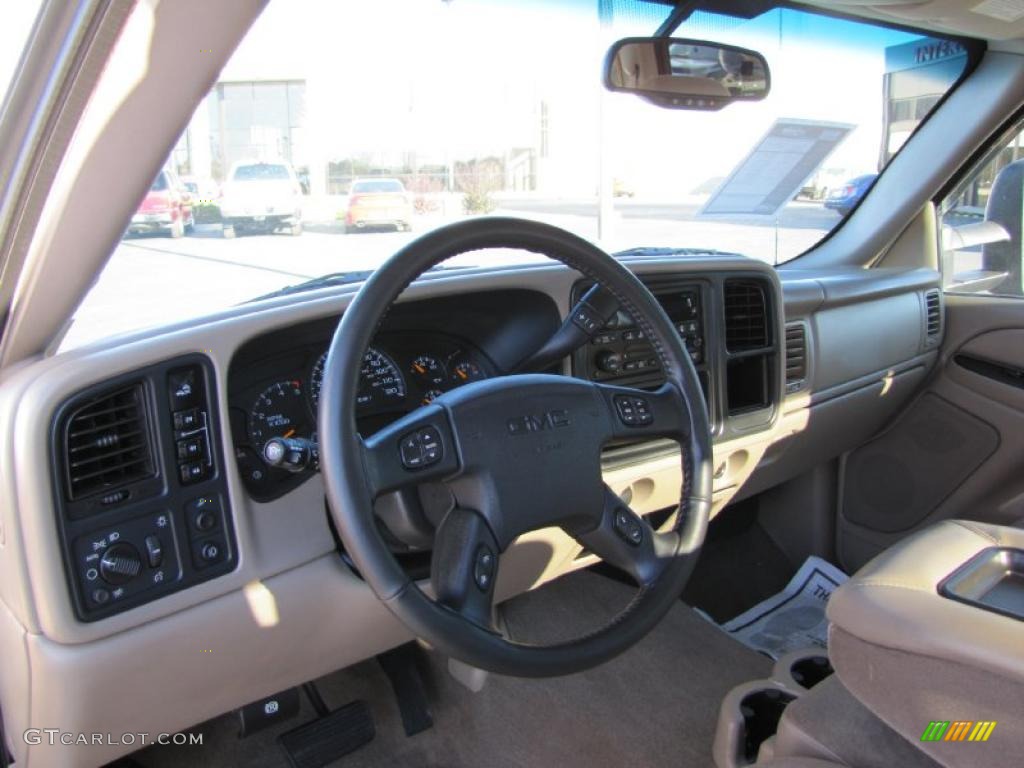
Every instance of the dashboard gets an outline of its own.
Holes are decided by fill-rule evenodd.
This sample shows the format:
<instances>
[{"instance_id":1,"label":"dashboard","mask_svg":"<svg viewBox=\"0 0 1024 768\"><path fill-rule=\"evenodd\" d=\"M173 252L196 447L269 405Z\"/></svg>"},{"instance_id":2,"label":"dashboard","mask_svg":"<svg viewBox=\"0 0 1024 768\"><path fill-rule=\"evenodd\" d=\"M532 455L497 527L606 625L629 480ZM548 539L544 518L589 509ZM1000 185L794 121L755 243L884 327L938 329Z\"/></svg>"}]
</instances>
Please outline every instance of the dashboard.
<instances>
[{"instance_id":1,"label":"dashboard","mask_svg":"<svg viewBox=\"0 0 1024 768\"><path fill-rule=\"evenodd\" d=\"M9 620L0 622L0 643L30 676L6 679L5 712L19 730L48 722L74 722L93 732L184 727L406 642L410 636L343 558L329 524L322 476L314 471L291 473L266 465L255 450L266 435L314 436L322 356L357 287L349 286L231 308L192 325L145 332L41 360L12 373L0 388L0 419L12 426L4 459L6 524L0 530L2 589ZM714 440L713 515L731 502L784 482L870 439L906 404L933 367L942 326L931 321L938 276L930 270L787 274L743 258L718 254L707 258L632 259L626 262L658 297L688 347L705 389ZM369 433L446 388L465 386L463 377L504 375L553 336L589 284L571 269L542 264L424 276L388 312L360 364L364 385L357 408L359 430ZM601 463L605 482L637 512L654 519L678 502L681 477L677 448L666 441L608 446ZM566 375L639 387L657 386L660 376L648 343L630 317L618 315L556 369ZM596 560L557 528L524 535L503 555L496 588L504 599ZM162 691L160 706L139 708L130 696L94 706L95 693L121 672L126 658L142 660L132 668L139 689ZM409 551L404 566L428 553ZM69 674L81 683L68 690Z\"/></svg>"}]
</instances>

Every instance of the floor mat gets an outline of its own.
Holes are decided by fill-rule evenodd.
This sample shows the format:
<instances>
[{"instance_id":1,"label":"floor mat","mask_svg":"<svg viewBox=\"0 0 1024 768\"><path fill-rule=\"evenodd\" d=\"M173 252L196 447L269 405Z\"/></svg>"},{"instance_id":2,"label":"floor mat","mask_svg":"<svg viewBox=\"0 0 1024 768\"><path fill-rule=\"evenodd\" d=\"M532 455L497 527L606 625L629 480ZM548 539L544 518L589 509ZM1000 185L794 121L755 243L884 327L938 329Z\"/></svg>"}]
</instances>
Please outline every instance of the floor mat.
<instances>
[{"instance_id":1,"label":"floor mat","mask_svg":"<svg viewBox=\"0 0 1024 768\"><path fill-rule=\"evenodd\" d=\"M779 592L720 626L731 636L754 650L765 653L775 659L791 651L812 647L826 648L828 622L825 614L827 603L834 590L849 578L846 574L823 559L813 556L808 558L786 586Z\"/></svg>"},{"instance_id":2,"label":"floor mat","mask_svg":"<svg viewBox=\"0 0 1024 768\"><path fill-rule=\"evenodd\" d=\"M712 521L694 571L683 594L683 600L688 604L699 608L718 622L723 622L739 614L779 591L785 586L795 571L798 563L791 563L789 559L757 522L757 500L751 499L732 505Z\"/></svg>"},{"instance_id":3,"label":"floor mat","mask_svg":"<svg viewBox=\"0 0 1024 768\"><path fill-rule=\"evenodd\" d=\"M358 698L367 701L376 720L377 736L372 743L332 764L340 768L383 768L390 765L423 768L461 768L619 767L711 768L711 748L720 700L733 685L769 674L770 661L737 642L680 602L651 634L623 656L589 672L544 681L492 676L481 693L473 694L454 681L446 672L446 660L435 654L425 655L425 673L432 700L435 727L412 737L404 736L397 706L385 676L375 662L364 663L317 681L328 704L335 708ZM506 619L514 639L536 642L570 638L599 626L632 599L633 589L589 571L569 575L506 604ZM144 768L210 768L226 766L268 768L285 764L275 737L313 715L306 704L301 718L239 742L235 721L225 716L197 728L204 733L204 747L153 747L136 756Z\"/></svg>"}]
</instances>

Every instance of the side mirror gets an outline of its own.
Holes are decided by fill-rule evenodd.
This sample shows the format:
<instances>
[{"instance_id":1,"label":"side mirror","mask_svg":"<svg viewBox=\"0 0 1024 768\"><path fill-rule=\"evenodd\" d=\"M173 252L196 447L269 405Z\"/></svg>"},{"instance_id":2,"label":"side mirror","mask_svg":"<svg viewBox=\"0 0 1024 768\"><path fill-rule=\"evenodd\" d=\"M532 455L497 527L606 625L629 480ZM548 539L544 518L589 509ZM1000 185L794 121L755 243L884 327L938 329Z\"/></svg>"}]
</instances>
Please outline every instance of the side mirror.
<instances>
[{"instance_id":1,"label":"side mirror","mask_svg":"<svg viewBox=\"0 0 1024 768\"><path fill-rule=\"evenodd\" d=\"M1022 250L1024 227L1024 159L1009 164L998 173L990 190L985 212L985 223L1001 227L1005 236L994 242L984 243L982 251L982 270L996 274L1001 272L1005 275L999 283L990 289L994 292L1020 295L1024 286L1022 282L1022 261L1024 257Z\"/></svg>"},{"instance_id":2,"label":"side mirror","mask_svg":"<svg viewBox=\"0 0 1024 768\"><path fill-rule=\"evenodd\" d=\"M761 54L750 50L706 41L671 38L654 37L650 38L626 38L613 44L606 57L604 71L604 85L611 91L633 93L663 108L714 111L736 101L757 101L765 98L770 89L770 74L767 62Z\"/></svg>"}]
</instances>

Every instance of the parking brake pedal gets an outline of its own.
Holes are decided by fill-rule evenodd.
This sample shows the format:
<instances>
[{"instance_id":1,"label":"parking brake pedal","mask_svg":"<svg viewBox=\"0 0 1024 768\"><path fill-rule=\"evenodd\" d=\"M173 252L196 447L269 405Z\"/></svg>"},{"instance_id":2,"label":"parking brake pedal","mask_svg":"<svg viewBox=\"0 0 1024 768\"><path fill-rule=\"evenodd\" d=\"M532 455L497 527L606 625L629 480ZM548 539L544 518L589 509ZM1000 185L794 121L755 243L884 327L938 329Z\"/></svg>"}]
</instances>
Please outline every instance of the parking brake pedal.
<instances>
[{"instance_id":1,"label":"parking brake pedal","mask_svg":"<svg viewBox=\"0 0 1024 768\"><path fill-rule=\"evenodd\" d=\"M281 735L278 739L291 768L320 768L356 750L372 740L375 735L375 726L369 709L365 701L355 701L313 721Z\"/></svg>"},{"instance_id":2,"label":"parking brake pedal","mask_svg":"<svg viewBox=\"0 0 1024 768\"><path fill-rule=\"evenodd\" d=\"M431 728L433 724L432 714L424 683L417 664L421 650L413 643L408 643L377 656L377 660L390 682L395 694L406 736L411 736Z\"/></svg>"}]
</instances>

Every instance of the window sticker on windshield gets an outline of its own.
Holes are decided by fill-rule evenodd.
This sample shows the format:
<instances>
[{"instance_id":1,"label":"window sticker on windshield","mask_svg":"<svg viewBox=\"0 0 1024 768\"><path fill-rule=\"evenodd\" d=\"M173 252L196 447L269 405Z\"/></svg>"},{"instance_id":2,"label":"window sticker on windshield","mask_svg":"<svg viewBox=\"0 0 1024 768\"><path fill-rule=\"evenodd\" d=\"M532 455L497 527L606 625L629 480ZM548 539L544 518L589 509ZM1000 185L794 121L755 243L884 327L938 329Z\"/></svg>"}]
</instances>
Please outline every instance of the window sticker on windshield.
<instances>
[{"instance_id":1,"label":"window sticker on windshield","mask_svg":"<svg viewBox=\"0 0 1024 768\"><path fill-rule=\"evenodd\" d=\"M791 119L778 119L750 153L736 167L705 205L700 214L748 214L772 216L793 199L855 126L848 124Z\"/></svg>"}]
</instances>

